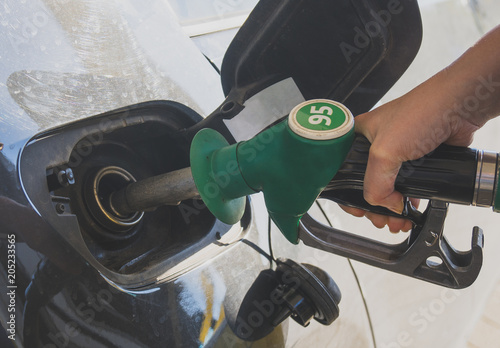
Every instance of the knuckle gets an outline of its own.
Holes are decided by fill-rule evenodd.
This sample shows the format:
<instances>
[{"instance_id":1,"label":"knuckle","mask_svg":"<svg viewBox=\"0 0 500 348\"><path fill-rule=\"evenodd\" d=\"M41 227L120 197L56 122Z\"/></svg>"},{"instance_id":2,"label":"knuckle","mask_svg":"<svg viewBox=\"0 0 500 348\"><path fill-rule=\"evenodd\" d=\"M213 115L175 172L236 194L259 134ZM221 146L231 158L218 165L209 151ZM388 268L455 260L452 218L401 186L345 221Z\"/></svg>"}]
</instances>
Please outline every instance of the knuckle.
<instances>
[{"instance_id":1,"label":"knuckle","mask_svg":"<svg viewBox=\"0 0 500 348\"><path fill-rule=\"evenodd\" d=\"M364 198L368 204L375 206L378 206L383 204L385 196L378 191L370 190L372 189L367 188L364 192Z\"/></svg>"}]
</instances>

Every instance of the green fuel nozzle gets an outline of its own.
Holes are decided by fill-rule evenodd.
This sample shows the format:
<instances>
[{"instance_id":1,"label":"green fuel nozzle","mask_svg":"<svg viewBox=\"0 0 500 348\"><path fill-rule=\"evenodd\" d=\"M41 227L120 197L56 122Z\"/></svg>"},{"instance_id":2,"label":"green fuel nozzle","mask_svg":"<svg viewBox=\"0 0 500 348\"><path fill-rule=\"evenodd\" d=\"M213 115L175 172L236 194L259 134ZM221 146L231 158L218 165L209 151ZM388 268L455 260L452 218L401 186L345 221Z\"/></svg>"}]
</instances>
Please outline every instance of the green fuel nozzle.
<instances>
[{"instance_id":1,"label":"green fuel nozzle","mask_svg":"<svg viewBox=\"0 0 500 348\"><path fill-rule=\"evenodd\" d=\"M167 204L174 204L187 199L201 197L210 211L221 221L232 225L243 217L247 195L262 191L269 214L278 227L289 241L296 244L299 238L308 246L353 259L384 269L452 288L463 288L473 283L479 274L482 262L483 233L479 227L473 227L470 251L456 251L443 235L448 203L455 203L493 208L500 213L500 155L496 153L444 145L418 160L403 163L395 182L395 188L406 197L424 198L430 200L424 212L416 211L408 199L402 214L393 213L385 208L369 205L363 198L363 183L371 143L361 135L354 136L354 120L350 112L341 104L327 100L312 100L300 104L293 109L287 119L265 130L250 140L230 145L221 134L212 129L202 129L193 139L190 153L191 167L169 172L130 183L107 196L99 197L101 206L109 208L106 212L120 231L131 227L127 223L140 212ZM408 219L414 224L409 237L400 244L389 245L351 233L322 225L305 214L320 194L323 198L375 213ZM111 224L106 220L106 229Z\"/></svg>"},{"instance_id":2,"label":"green fuel nozzle","mask_svg":"<svg viewBox=\"0 0 500 348\"><path fill-rule=\"evenodd\" d=\"M287 119L260 133L250 140L229 145L223 136L213 129L204 129L197 133L192 142L190 154L191 169L195 184L202 199L210 211L221 221L228 224L233 224L240 220L244 212L247 195L262 191L268 211L272 219L288 240L298 244L298 227L300 219L307 212L321 192L334 176L342 164L350 148L354 138L354 118L348 109L341 104L330 100L316 99L299 104L291 112Z\"/></svg>"}]
</instances>

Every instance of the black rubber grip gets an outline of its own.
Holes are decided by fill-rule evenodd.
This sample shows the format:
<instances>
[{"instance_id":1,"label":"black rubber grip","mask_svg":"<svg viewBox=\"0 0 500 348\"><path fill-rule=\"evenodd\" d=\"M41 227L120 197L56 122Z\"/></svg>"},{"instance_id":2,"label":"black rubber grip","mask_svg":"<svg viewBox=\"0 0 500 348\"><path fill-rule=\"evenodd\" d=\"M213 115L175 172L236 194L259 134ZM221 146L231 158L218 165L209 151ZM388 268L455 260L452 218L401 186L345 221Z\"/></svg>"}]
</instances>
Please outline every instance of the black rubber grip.
<instances>
[{"instance_id":1,"label":"black rubber grip","mask_svg":"<svg viewBox=\"0 0 500 348\"><path fill-rule=\"evenodd\" d=\"M445 145L441 145L431 153L417 160L403 163L395 183L395 188L405 196L418 198L438 200L453 203L470 205L473 199L477 165L477 150L468 148ZM366 138L357 134L352 148L342 166L336 175L325 189L322 196L347 205L364 207L367 203L362 198L363 181L369 152L370 144Z\"/></svg>"}]
</instances>

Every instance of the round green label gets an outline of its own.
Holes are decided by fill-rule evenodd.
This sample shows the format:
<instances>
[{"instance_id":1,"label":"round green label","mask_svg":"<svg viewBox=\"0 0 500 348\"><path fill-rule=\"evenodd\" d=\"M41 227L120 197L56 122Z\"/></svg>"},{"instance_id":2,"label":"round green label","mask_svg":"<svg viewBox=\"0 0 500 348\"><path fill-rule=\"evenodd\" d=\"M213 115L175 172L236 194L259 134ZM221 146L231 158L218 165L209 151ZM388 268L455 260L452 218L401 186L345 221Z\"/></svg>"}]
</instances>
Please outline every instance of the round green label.
<instances>
[{"instance_id":1,"label":"round green label","mask_svg":"<svg viewBox=\"0 0 500 348\"><path fill-rule=\"evenodd\" d=\"M346 115L344 111L336 105L325 102L314 102L301 107L296 114L296 121L304 128L316 131L329 131L337 128L344 124L346 120Z\"/></svg>"}]
</instances>

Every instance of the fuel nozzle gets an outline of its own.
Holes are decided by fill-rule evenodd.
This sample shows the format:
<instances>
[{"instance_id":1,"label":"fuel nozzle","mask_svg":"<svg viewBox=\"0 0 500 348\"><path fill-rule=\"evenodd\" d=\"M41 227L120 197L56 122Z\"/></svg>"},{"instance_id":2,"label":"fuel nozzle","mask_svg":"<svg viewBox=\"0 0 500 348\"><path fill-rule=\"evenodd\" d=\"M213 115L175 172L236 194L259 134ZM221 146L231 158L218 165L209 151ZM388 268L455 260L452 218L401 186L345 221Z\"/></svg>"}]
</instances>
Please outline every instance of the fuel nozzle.
<instances>
[{"instance_id":1,"label":"fuel nozzle","mask_svg":"<svg viewBox=\"0 0 500 348\"><path fill-rule=\"evenodd\" d=\"M109 196L109 205L115 214L122 215L144 210L165 204L175 204L181 200L200 196L210 211L221 221L228 224L234 224L243 217L247 195L262 191L269 214L288 240L294 243L298 243L298 227L300 219L309 209L322 191L339 169L347 154L354 138L354 119L349 110L340 103L322 99L316 99L299 104L292 110L287 119L265 130L250 140L230 145L222 135L213 129L204 129L198 132L193 139L190 152L191 167L132 183Z\"/></svg>"},{"instance_id":2,"label":"fuel nozzle","mask_svg":"<svg viewBox=\"0 0 500 348\"><path fill-rule=\"evenodd\" d=\"M322 191L339 169L351 146L354 136L354 119L349 110L340 103L322 99L316 99L299 104L292 110L287 119L262 132L250 140L229 145L222 135L211 129L204 129L197 133L193 140L191 148L191 167L195 183L201 197L208 208L222 222L233 224L240 220L243 214L247 195L262 191L269 214L286 238L293 243L298 243L298 225L301 218L309 209Z\"/></svg>"}]
</instances>

